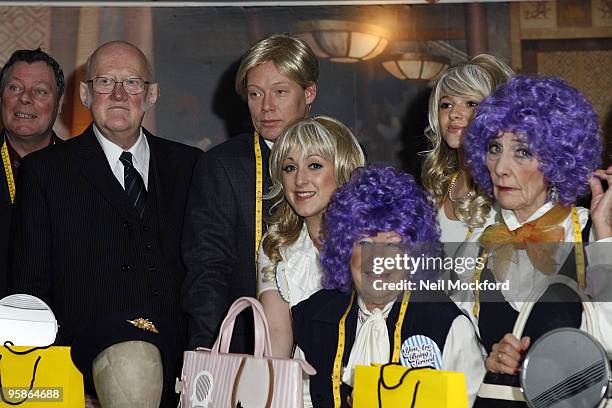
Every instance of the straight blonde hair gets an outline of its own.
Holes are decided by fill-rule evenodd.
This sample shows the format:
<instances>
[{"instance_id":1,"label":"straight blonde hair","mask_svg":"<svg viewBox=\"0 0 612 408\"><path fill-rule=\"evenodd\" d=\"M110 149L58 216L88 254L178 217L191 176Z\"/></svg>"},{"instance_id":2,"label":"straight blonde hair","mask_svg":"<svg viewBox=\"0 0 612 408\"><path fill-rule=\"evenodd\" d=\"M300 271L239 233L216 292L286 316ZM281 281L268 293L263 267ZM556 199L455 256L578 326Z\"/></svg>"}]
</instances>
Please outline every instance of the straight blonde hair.
<instances>
[{"instance_id":1,"label":"straight blonde hair","mask_svg":"<svg viewBox=\"0 0 612 408\"><path fill-rule=\"evenodd\" d=\"M304 89L317 82L319 75L319 62L315 54L304 40L298 38L288 34L272 34L256 42L247 52L242 59L235 78L235 91L246 100L247 96L247 78L249 70L268 61L272 61L280 72L297 83Z\"/></svg>"}]
</instances>

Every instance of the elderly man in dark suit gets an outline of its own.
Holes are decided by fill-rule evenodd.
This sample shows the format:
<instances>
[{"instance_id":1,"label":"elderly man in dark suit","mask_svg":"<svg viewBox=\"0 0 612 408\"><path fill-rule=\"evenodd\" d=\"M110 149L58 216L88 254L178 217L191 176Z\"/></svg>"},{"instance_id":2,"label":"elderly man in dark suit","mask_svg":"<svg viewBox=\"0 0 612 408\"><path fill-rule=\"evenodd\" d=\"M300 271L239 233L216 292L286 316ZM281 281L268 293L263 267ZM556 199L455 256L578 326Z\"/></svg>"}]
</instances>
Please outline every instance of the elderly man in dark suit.
<instances>
[{"instance_id":1,"label":"elderly man in dark suit","mask_svg":"<svg viewBox=\"0 0 612 408\"><path fill-rule=\"evenodd\" d=\"M158 316L173 328L171 348L174 354L165 359L174 365L185 345L186 333L179 297L184 274L180 248L185 206L194 166L201 152L197 149L156 137L141 127L145 112L155 103L159 94L159 86L154 80L151 67L145 55L132 44L117 41L103 44L91 55L86 66L85 80L80 85L80 99L91 111L93 122L81 135L69 141L30 155L22 165L16 218L15 249L10 285L11 291L35 294L50 305L60 323L57 344L69 344L84 326L101 315L112 312L137 311L145 319L149 313ZM169 384L176 371L170 369Z\"/></svg>"},{"instance_id":2,"label":"elderly man in dark suit","mask_svg":"<svg viewBox=\"0 0 612 408\"><path fill-rule=\"evenodd\" d=\"M183 306L189 317L189 345L210 347L214 342L220 324L228 308L235 299L242 296L256 296L256 252L265 227L262 217L268 214L270 203L262 198L270 186L268 164L271 146L285 128L296 120L306 116L316 96L316 82L319 72L318 59L304 41L288 35L273 34L257 42L243 57L236 76L236 91L247 101L255 133L238 135L207 152L196 166L186 214L183 256L188 270L183 291ZM253 333L248 320L253 318L243 313L237 321L232 344L233 351L249 351L253 344Z\"/></svg>"},{"instance_id":3,"label":"elderly man in dark suit","mask_svg":"<svg viewBox=\"0 0 612 408\"><path fill-rule=\"evenodd\" d=\"M0 298L4 297L7 290L8 252L10 244L10 226L16 194L16 185L22 158L28 154L61 141L52 129L61 107L65 85L63 71L56 60L40 49L32 50L16 50L3 67L0 76L0 107L4 128L0 134L2 165L0 172Z\"/></svg>"}]
</instances>

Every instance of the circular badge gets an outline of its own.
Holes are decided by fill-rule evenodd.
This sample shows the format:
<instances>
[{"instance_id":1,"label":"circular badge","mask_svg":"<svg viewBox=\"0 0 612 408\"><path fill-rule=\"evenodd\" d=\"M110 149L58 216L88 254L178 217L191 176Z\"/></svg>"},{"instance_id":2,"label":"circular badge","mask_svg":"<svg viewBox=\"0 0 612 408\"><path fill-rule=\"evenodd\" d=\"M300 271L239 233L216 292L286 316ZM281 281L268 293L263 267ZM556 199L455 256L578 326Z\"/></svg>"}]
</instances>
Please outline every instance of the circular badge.
<instances>
[{"instance_id":1,"label":"circular badge","mask_svg":"<svg viewBox=\"0 0 612 408\"><path fill-rule=\"evenodd\" d=\"M429 366L436 369L442 369L442 358L440 349L436 343L429 337L422 335L414 335L405 340L401 346L400 359L400 363L404 366L413 368Z\"/></svg>"}]
</instances>

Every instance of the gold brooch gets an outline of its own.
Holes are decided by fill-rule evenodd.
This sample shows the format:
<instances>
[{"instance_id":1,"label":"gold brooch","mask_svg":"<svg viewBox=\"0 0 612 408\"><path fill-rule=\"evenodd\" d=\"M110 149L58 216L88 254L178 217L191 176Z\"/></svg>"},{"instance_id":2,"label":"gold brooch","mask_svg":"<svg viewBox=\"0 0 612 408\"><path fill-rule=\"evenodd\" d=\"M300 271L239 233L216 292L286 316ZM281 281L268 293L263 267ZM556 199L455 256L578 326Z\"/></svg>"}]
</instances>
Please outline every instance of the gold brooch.
<instances>
[{"instance_id":1,"label":"gold brooch","mask_svg":"<svg viewBox=\"0 0 612 408\"><path fill-rule=\"evenodd\" d=\"M148 331L155 333L159 333L157 329L153 323L147 319L142 318L138 318L134 320L127 320L127 322L131 323L131 324L140 329Z\"/></svg>"}]
</instances>

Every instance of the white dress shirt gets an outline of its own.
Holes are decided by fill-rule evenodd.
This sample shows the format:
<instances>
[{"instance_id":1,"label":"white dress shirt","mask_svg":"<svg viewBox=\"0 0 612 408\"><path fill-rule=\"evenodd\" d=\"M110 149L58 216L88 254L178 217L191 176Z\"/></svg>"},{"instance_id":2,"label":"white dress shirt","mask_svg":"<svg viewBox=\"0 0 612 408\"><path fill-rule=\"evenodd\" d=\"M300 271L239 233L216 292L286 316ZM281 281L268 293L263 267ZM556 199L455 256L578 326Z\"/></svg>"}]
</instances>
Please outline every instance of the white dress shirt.
<instances>
[{"instance_id":1,"label":"white dress shirt","mask_svg":"<svg viewBox=\"0 0 612 408\"><path fill-rule=\"evenodd\" d=\"M94 133L103 150L110 167L113 173L123 189L124 187L124 164L120 161L120 157L124 150L119 146L104 137L94 123L93 127ZM150 149L146 138L141 127L139 137L134 145L128 151L133 155L132 164L141 176L145 187L148 191L148 177L149 171Z\"/></svg>"}]
</instances>

